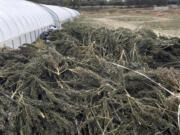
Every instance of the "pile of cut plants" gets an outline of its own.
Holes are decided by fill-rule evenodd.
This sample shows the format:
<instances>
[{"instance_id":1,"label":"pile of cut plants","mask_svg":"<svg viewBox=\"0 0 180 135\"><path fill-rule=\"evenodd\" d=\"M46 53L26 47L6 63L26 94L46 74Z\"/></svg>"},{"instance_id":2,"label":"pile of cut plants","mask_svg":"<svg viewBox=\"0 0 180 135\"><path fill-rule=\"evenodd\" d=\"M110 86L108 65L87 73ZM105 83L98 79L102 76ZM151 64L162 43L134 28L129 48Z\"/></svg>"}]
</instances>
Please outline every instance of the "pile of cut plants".
<instances>
[{"instance_id":1,"label":"pile of cut plants","mask_svg":"<svg viewBox=\"0 0 180 135\"><path fill-rule=\"evenodd\" d=\"M54 32L49 36L50 44L45 44L41 41L31 44L26 44L16 50L10 50L6 48L1 49L0 54L0 135L146 135L178 135L180 130L179 127L179 117L178 110L180 102L180 60L180 38L170 38L156 35L152 31L145 29L134 31L122 28L114 30L110 30L106 28L95 28L83 24L71 23L64 26L63 30Z\"/></svg>"}]
</instances>

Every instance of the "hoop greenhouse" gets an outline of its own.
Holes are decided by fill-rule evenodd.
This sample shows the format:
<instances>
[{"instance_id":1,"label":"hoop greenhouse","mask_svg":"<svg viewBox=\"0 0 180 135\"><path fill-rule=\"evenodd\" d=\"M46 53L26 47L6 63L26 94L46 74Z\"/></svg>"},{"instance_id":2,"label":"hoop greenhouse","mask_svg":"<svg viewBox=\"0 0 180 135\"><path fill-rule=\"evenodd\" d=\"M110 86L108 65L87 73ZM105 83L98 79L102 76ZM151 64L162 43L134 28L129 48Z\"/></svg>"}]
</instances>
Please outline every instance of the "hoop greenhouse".
<instances>
[{"instance_id":1,"label":"hoop greenhouse","mask_svg":"<svg viewBox=\"0 0 180 135\"><path fill-rule=\"evenodd\" d=\"M48 30L51 26L55 26L59 29L60 29L62 24L79 17L80 15L78 11L71 9L68 8L49 5L41 5L31 2L24 0L0 0L0 45L3 46L7 46L15 49L24 44L25 43L31 43L37 40L39 37L43 32Z\"/></svg>"}]
</instances>

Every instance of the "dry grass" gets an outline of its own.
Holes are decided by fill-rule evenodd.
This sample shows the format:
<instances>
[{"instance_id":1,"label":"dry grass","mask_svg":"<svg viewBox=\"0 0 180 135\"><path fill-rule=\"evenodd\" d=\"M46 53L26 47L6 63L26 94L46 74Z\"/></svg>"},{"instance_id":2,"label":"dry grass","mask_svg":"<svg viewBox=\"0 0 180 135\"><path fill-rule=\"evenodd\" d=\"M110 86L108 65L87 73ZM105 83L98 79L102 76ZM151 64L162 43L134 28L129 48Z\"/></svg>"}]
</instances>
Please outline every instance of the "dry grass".
<instances>
[{"instance_id":1,"label":"dry grass","mask_svg":"<svg viewBox=\"0 0 180 135\"><path fill-rule=\"evenodd\" d=\"M106 9L87 11L81 11L82 17L83 18L79 21L83 23L88 23L93 25L96 26L105 26L112 29L120 27L128 28L132 30L140 28L147 28L152 29L157 33L164 34L170 36L180 36L180 24L179 26L180 20L180 15L179 17L180 12L180 8L168 9L170 10L164 11L156 11L152 9L154 8L140 8L142 9L134 8L129 8L121 9L117 8L114 8L110 9Z\"/></svg>"},{"instance_id":2,"label":"dry grass","mask_svg":"<svg viewBox=\"0 0 180 135\"><path fill-rule=\"evenodd\" d=\"M166 85L168 82L168 84L172 86L170 87L173 87L178 90L179 93L180 89L180 74L179 70L177 70L173 68L167 69L169 68L159 68L154 71L152 72L154 72L160 77L161 81L163 81Z\"/></svg>"}]
</instances>

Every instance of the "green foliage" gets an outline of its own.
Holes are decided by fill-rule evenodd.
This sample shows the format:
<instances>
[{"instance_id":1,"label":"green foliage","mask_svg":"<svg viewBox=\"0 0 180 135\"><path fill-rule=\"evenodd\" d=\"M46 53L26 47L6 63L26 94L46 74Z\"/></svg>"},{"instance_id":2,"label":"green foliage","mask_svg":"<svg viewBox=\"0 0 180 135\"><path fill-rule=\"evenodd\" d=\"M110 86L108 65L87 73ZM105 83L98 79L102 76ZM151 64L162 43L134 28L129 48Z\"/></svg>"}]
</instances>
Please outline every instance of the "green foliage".
<instances>
[{"instance_id":1,"label":"green foliage","mask_svg":"<svg viewBox=\"0 0 180 135\"><path fill-rule=\"evenodd\" d=\"M149 6L156 5L167 5L168 4L168 0L127 0L126 3L128 5L140 5L138 6L145 5Z\"/></svg>"},{"instance_id":2,"label":"green foliage","mask_svg":"<svg viewBox=\"0 0 180 135\"><path fill-rule=\"evenodd\" d=\"M180 5L180 0L177 0L177 4Z\"/></svg>"},{"instance_id":3,"label":"green foliage","mask_svg":"<svg viewBox=\"0 0 180 135\"><path fill-rule=\"evenodd\" d=\"M105 0L60 0L62 1L58 0L50 0L52 1L46 0L29 0L31 1L39 3L51 4L60 5L76 7L83 6L87 6L104 5L133 5L144 6L144 5L148 6L157 5L167 5L168 3L172 3L174 4L179 3L179 0L171 1L173 0L127 0L124 2L121 0L112 0L109 2L108 2Z\"/></svg>"}]
</instances>

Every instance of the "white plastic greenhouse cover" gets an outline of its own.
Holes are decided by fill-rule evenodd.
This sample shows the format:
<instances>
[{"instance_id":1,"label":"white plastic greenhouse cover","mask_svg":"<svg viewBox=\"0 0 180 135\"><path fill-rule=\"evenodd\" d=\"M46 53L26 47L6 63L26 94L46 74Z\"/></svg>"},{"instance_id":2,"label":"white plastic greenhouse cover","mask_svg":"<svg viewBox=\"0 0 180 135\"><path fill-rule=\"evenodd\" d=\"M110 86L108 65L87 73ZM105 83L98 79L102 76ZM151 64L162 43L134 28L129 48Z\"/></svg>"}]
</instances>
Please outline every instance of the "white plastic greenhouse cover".
<instances>
[{"instance_id":1,"label":"white plastic greenhouse cover","mask_svg":"<svg viewBox=\"0 0 180 135\"><path fill-rule=\"evenodd\" d=\"M57 26L57 28L60 28L60 25L67 22L68 21L73 19L79 17L80 14L77 11L63 7L54 6L48 5L39 5L35 3L29 2L25 0L0 0L0 45L12 47L10 48L17 48L25 43L31 43L37 40L41 34L52 26Z\"/></svg>"},{"instance_id":2,"label":"white plastic greenhouse cover","mask_svg":"<svg viewBox=\"0 0 180 135\"><path fill-rule=\"evenodd\" d=\"M57 14L57 15L59 19L62 24L67 22L73 19L73 16L71 12L65 8L63 7L54 6L48 5L42 5L50 9Z\"/></svg>"}]
</instances>

